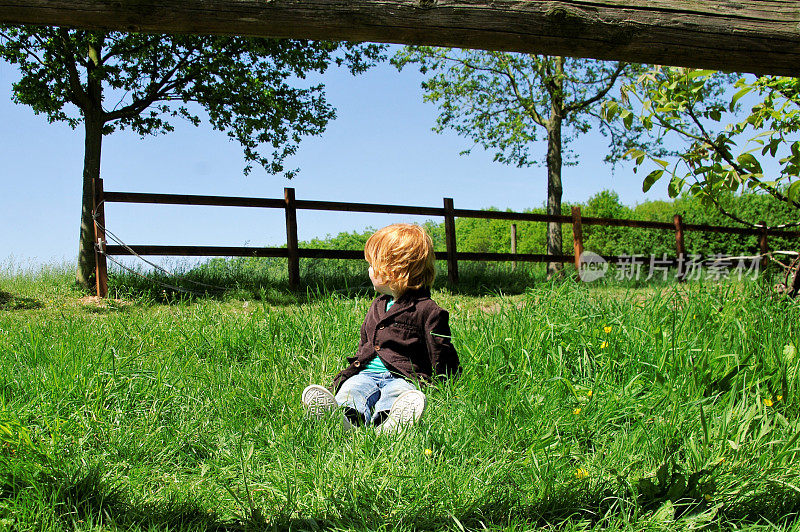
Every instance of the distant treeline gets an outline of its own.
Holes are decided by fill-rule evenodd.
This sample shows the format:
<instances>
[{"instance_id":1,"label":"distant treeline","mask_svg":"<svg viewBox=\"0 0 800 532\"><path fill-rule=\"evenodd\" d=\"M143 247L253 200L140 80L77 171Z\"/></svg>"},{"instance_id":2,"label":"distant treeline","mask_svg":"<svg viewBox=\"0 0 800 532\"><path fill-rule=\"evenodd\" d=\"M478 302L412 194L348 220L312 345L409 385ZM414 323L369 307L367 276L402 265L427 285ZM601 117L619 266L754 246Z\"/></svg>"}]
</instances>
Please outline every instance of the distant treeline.
<instances>
[{"instance_id":1,"label":"distant treeline","mask_svg":"<svg viewBox=\"0 0 800 532\"><path fill-rule=\"evenodd\" d=\"M698 199L690 196L683 196L671 201L649 201L630 207L622 204L617 193L605 190L593 195L586 203L562 205L562 214L571 216L571 206L580 205L582 216L672 222L674 214L681 214L684 223L729 226L741 226L712 207L703 206ZM584 248L603 255L649 254L675 256L674 232L665 230L583 225ZM511 252L511 221L456 218L457 250L467 252ZM765 194L748 193L736 196L732 194L721 198L720 204L728 211L743 219L757 223L763 220L770 226L798 221L798 210ZM749 254L758 251L758 236L748 236L688 231L684 234L687 253L707 256L716 254L735 255ZM517 221L517 253L546 253L546 223ZM301 243L299 247L339 249L361 249L375 228L369 228L362 232L343 233ZM445 251L444 223L429 220L423 224L432 237L437 251ZM800 239L770 237L768 243L771 250L797 250L800 246ZM572 224L563 224L563 245L565 254L572 254ZM524 210L530 213L545 213L545 207Z\"/></svg>"}]
</instances>

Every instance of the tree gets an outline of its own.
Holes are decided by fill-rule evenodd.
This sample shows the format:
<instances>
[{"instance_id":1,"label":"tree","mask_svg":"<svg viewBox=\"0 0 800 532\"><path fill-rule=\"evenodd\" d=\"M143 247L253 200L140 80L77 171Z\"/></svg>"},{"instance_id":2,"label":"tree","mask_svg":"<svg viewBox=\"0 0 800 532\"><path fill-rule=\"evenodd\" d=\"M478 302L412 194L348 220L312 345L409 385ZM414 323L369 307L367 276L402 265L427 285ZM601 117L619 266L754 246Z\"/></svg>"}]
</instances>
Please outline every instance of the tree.
<instances>
[{"instance_id":1,"label":"tree","mask_svg":"<svg viewBox=\"0 0 800 532\"><path fill-rule=\"evenodd\" d=\"M399 70L409 63L418 63L421 73L431 75L422 85L425 100L438 103L440 111L435 132L451 129L487 150L494 150L494 161L526 167L543 162L530 152L533 143L539 140L542 129L547 140L545 163L547 167L547 214L561 214L562 182L562 165L575 162L568 151L564 162L564 148L579 135L588 132L593 122L599 124L604 134L611 133L612 147L608 160L620 155L624 143L619 129L605 123L599 116L600 103L610 97L609 92L631 67L622 63L500 52L412 46L403 49L392 60ZM562 253L561 224L549 222L547 234L547 254L557 255ZM548 276L560 270L561 263L548 263Z\"/></svg>"},{"instance_id":2,"label":"tree","mask_svg":"<svg viewBox=\"0 0 800 532\"><path fill-rule=\"evenodd\" d=\"M22 78L13 85L13 101L31 106L36 114L45 114L50 122L64 121L74 129L83 123L85 141L82 204L77 276L78 283L89 288L95 267L92 214L92 182L99 176L103 136L128 127L142 136L172 132L171 118L183 118L198 126L201 121L195 103L203 108L212 127L223 132L243 145L246 175L256 162L271 174L295 175L296 170L285 170L284 159L295 152L303 135L319 135L336 112L325 100L322 84L295 86L311 72L323 73L331 63L346 64L354 74L363 71L379 58L382 48L378 45L363 45L323 42L235 37L141 34L69 30L61 27L0 26L0 58L18 66Z\"/></svg>"},{"instance_id":3,"label":"tree","mask_svg":"<svg viewBox=\"0 0 800 532\"><path fill-rule=\"evenodd\" d=\"M626 153L639 167L647 162L657 167L644 178L643 188L645 192L666 174L671 176L668 190L671 197L676 197L684 190L718 208L726 215L743 224L755 226L753 221L743 220L725 211L717 200L723 192L761 191L800 210L800 142L794 134L800 129L800 79L768 76L753 79L741 78L733 84L730 75L704 70L659 67L642 74L637 82L624 88L628 107L635 110L640 125L660 138L671 137L684 145L671 164L644 149L633 148ZM752 91L759 96L749 112L741 121L741 99ZM617 117L620 107L615 101L604 105L603 115L610 120ZM772 176L764 176L765 159L771 159L778 169ZM732 118L727 124L722 118Z\"/></svg>"},{"instance_id":4,"label":"tree","mask_svg":"<svg viewBox=\"0 0 800 532\"><path fill-rule=\"evenodd\" d=\"M759 226L757 219L747 219L726 208L723 200L726 195L749 191L765 194L800 213L800 141L797 134L800 129L800 78L766 76L757 78L743 77L734 82L732 75L706 70L658 67L642 74L635 83L625 88L628 110L636 110L639 124L660 138L671 137L684 146L672 163L655 156L646 149L632 149L627 154L639 165L649 164L655 167L644 179L642 190L646 191L666 174L670 176L669 195L676 198L684 189L707 205L712 205L728 218L751 227ZM605 105L604 116L613 120L621 108L613 102ZM794 292L800 288L800 277L794 267ZM742 110L743 97L752 101L749 112ZM798 222L777 225L772 228L798 226Z\"/></svg>"}]
</instances>

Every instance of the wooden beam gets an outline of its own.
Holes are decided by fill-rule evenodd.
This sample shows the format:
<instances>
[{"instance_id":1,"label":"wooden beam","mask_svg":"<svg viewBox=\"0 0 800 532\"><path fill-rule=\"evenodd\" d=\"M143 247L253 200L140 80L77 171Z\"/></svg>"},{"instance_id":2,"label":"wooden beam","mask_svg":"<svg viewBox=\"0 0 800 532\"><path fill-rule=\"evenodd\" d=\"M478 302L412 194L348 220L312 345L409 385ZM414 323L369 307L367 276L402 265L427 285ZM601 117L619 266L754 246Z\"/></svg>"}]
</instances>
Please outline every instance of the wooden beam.
<instances>
[{"instance_id":1,"label":"wooden beam","mask_svg":"<svg viewBox=\"0 0 800 532\"><path fill-rule=\"evenodd\" d=\"M448 278L451 284L458 284L458 269L457 246L454 209L453 198L443 198L444 209L445 213L444 225L445 229L445 241L447 254L448 272Z\"/></svg>"},{"instance_id":2,"label":"wooden beam","mask_svg":"<svg viewBox=\"0 0 800 532\"><path fill-rule=\"evenodd\" d=\"M580 206L572 206L571 210L573 221L573 233L574 255L574 264L576 268L577 276L577 280L581 282L581 264L580 260L584 250L583 245L583 241L581 215L581 210Z\"/></svg>"},{"instance_id":3,"label":"wooden beam","mask_svg":"<svg viewBox=\"0 0 800 532\"><path fill-rule=\"evenodd\" d=\"M295 199L295 188L285 187L285 214L287 237L288 275L289 288L294 289L298 288L300 279L299 268L298 240L297 221Z\"/></svg>"},{"instance_id":4,"label":"wooden beam","mask_svg":"<svg viewBox=\"0 0 800 532\"><path fill-rule=\"evenodd\" d=\"M520 0L0 0L0 23L60 25L92 29L170 33L227 34L274 37L366 41L492 49L707 68L763 74L800 75L800 3L795 0L574 0L570 1Z\"/></svg>"}]
</instances>

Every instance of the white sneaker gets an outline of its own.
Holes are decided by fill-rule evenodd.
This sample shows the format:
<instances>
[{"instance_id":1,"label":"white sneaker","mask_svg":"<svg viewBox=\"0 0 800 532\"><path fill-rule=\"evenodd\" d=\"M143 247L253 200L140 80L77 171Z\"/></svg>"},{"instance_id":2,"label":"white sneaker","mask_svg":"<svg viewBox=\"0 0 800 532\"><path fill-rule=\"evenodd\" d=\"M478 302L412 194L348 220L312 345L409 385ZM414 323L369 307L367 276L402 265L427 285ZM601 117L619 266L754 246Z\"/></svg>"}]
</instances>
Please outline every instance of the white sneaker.
<instances>
[{"instance_id":1,"label":"white sneaker","mask_svg":"<svg viewBox=\"0 0 800 532\"><path fill-rule=\"evenodd\" d=\"M301 400L309 416L319 420L331 412L335 411L339 407L335 398L327 388L319 385L310 385L302 391ZM347 431L355 427L342 411L341 416L343 429Z\"/></svg>"},{"instance_id":2,"label":"white sneaker","mask_svg":"<svg viewBox=\"0 0 800 532\"><path fill-rule=\"evenodd\" d=\"M403 393L397 398L392 406L386 419L377 427L376 431L380 434L395 434L400 432L406 427L418 422L421 417L426 406L426 397L420 390L410 390Z\"/></svg>"},{"instance_id":3,"label":"white sneaker","mask_svg":"<svg viewBox=\"0 0 800 532\"><path fill-rule=\"evenodd\" d=\"M336 400L329 390L322 386L313 384L305 388L302 393L301 400L309 416L318 419L320 419L328 413L331 412L337 408Z\"/></svg>"}]
</instances>

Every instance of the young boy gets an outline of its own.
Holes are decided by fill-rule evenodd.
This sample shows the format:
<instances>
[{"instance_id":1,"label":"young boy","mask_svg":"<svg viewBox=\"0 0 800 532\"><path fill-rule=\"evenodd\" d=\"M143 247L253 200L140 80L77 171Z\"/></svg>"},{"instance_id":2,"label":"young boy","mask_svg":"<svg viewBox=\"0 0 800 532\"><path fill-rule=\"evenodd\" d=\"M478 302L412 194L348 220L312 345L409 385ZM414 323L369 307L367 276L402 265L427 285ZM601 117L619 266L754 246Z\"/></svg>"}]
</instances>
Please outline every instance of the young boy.
<instances>
[{"instance_id":1,"label":"young boy","mask_svg":"<svg viewBox=\"0 0 800 532\"><path fill-rule=\"evenodd\" d=\"M430 299L430 289L435 276L433 243L422 227L410 224L393 224L379 230L367 240L364 257L369 264L369 277L379 295L373 302L362 325L360 343L356 355L347 358L349 365L334 378L332 388L336 395L320 385L310 385L303 391L302 401L311 416L319 417L338 407L343 407L343 423L346 428L363 424L377 425L380 432L396 432L420 419L426 404L426 397L415 384L423 384L437 377L458 373L459 358L452 344L447 312Z\"/></svg>"}]
</instances>

